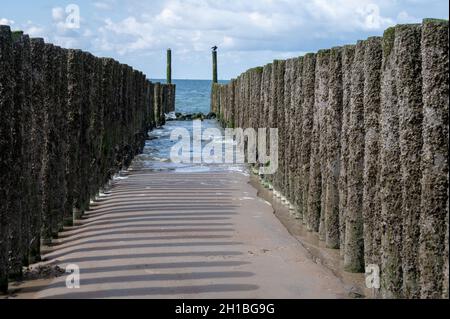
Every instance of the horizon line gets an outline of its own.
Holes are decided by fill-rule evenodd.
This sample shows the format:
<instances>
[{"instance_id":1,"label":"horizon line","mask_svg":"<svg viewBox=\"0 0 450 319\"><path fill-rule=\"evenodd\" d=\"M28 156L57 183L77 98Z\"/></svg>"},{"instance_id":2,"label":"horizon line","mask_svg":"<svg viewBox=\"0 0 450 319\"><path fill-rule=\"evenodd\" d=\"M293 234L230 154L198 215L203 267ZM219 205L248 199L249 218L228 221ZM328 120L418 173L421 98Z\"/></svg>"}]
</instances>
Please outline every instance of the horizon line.
<instances>
[{"instance_id":1,"label":"horizon line","mask_svg":"<svg viewBox=\"0 0 450 319\"><path fill-rule=\"evenodd\" d=\"M212 83L212 79L198 79L194 78L190 79L186 78L182 78L178 79L172 79L172 81L194 80L201 81L211 81ZM164 78L150 78L148 79L152 81L155 80L161 80L161 82L166 82L166 79ZM229 81L232 79L220 79L217 81Z\"/></svg>"}]
</instances>

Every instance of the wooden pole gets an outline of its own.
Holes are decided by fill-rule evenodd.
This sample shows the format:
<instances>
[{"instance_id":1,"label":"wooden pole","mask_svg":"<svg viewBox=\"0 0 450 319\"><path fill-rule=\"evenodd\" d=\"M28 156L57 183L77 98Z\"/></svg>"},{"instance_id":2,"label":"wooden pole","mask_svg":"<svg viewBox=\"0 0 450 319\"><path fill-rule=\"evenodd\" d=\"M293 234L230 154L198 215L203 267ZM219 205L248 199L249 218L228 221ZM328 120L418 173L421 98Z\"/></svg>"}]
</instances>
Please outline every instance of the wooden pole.
<instances>
[{"instance_id":1,"label":"wooden pole","mask_svg":"<svg viewBox=\"0 0 450 319\"><path fill-rule=\"evenodd\" d=\"M215 48L212 52L213 64L213 83L218 83L218 79L217 64L217 52Z\"/></svg>"},{"instance_id":2,"label":"wooden pole","mask_svg":"<svg viewBox=\"0 0 450 319\"><path fill-rule=\"evenodd\" d=\"M167 52L167 84L172 84L172 64L171 66L172 58L172 54L171 49L168 49Z\"/></svg>"}]
</instances>

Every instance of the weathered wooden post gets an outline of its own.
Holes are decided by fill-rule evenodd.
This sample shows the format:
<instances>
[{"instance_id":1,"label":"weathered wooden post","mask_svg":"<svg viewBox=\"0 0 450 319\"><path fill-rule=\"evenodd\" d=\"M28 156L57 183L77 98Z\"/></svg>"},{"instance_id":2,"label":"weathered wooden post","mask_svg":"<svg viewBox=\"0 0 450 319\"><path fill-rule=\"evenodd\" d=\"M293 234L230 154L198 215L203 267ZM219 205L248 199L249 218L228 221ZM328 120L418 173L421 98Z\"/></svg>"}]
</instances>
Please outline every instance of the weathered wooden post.
<instances>
[{"instance_id":1,"label":"weathered wooden post","mask_svg":"<svg viewBox=\"0 0 450 319\"><path fill-rule=\"evenodd\" d=\"M420 234L419 221L421 213L421 185L422 171L421 154L423 145L422 126L423 117L422 78L422 61L421 42L422 26L418 24L397 26L395 33L398 50L396 54L396 62L397 68L395 85L398 89L399 138L400 152L400 166L402 186L402 207L401 211L402 219L402 245L401 249L402 269L402 293L401 297L409 299L416 299L420 297L421 286L419 281L418 248L417 243L420 243Z\"/></svg>"},{"instance_id":2,"label":"weathered wooden post","mask_svg":"<svg viewBox=\"0 0 450 319\"><path fill-rule=\"evenodd\" d=\"M213 65L213 83L218 83L218 79L217 62L217 46L215 46L211 49L213 49L212 53Z\"/></svg>"},{"instance_id":3,"label":"weathered wooden post","mask_svg":"<svg viewBox=\"0 0 450 319\"><path fill-rule=\"evenodd\" d=\"M444 251L448 251L448 242L445 238L445 233L448 229L445 225L448 221L448 142L449 124L448 111L449 107L448 96L449 65L448 44L448 21L426 19L423 23L421 48L422 52L423 100L424 107L422 132L423 136L423 147L421 163L422 171L421 212L419 225L420 229L419 252L419 266L421 294L421 298L439 298L443 289L444 294L448 299L448 268L442 272L444 263L448 263L448 256L444 257Z\"/></svg>"},{"instance_id":4,"label":"weathered wooden post","mask_svg":"<svg viewBox=\"0 0 450 319\"><path fill-rule=\"evenodd\" d=\"M155 119L156 127L157 127L161 126L161 85L158 81L154 86L154 105Z\"/></svg>"},{"instance_id":5,"label":"weathered wooden post","mask_svg":"<svg viewBox=\"0 0 450 319\"><path fill-rule=\"evenodd\" d=\"M44 69L44 98L43 102L44 116L44 120L43 124L44 130L44 139L42 167L43 171L42 179L43 191L42 205L43 209L42 216L41 241L43 245L50 245L53 235L57 234L54 226L56 218L57 211L53 209L54 197L52 193L55 179L52 168L56 161L56 156L54 148L55 138L54 118L52 113L55 108L55 89L53 84L56 82L55 75L56 66L55 65L55 47L51 44L45 44L44 49L45 56L43 61Z\"/></svg>"},{"instance_id":6,"label":"weathered wooden post","mask_svg":"<svg viewBox=\"0 0 450 319\"><path fill-rule=\"evenodd\" d=\"M381 271L383 275L381 278L381 293L384 298L396 298L401 297L402 278L401 265L401 244L402 230L402 218L401 214L402 194L400 164L399 128L398 109L398 92L395 81L397 72L396 53L398 50L398 41L395 48L396 28L390 28L384 32L383 45L383 59L381 80L383 84L381 88L380 129L380 187L381 221L385 225L381 240Z\"/></svg>"},{"instance_id":7,"label":"weathered wooden post","mask_svg":"<svg viewBox=\"0 0 450 319\"><path fill-rule=\"evenodd\" d=\"M350 110L351 88L351 76L356 46L352 45L343 46L342 59L342 83L343 87L342 106L341 136L340 143L340 165L339 172L340 170L339 183L339 214L340 236L341 257L344 258L345 236L347 208L347 197L348 193L347 184L347 176L349 156L349 126Z\"/></svg>"},{"instance_id":8,"label":"weathered wooden post","mask_svg":"<svg viewBox=\"0 0 450 319\"><path fill-rule=\"evenodd\" d=\"M364 252L362 203L363 195L363 182L365 135L364 130L364 64L365 42L360 40L356 46L351 76L350 95L350 105L348 121L348 150L349 154L348 158L347 179L347 208L345 220L344 269L349 272L362 272L364 269Z\"/></svg>"},{"instance_id":9,"label":"weathered wooden post","mask_svg":"<svg viewBox=\"0 0 450 319\"><path fill-rule=\"evenodd\" d=\"M171 49L168 49L167 52L167 84L172 84L172 64L171 66L172 60L172 53Z\"/></svg>"},{"instance_id":10,"label":"weathered wooden post","mask_svg":"<svg viewBox=\"0 0 450 319\"><path fill-rule=\"evenodd\" d=\"M380 116L381 100L380 96L381 90L381 72L383 51L382 46L382 38L376 37L372 37L367 40L365 48L364 59L364 75L365 79L364 88L364 128L365 132L364 171L363 205L365 265L367 266L372 264L381 265L381 256L380 252L382 227L379 221L381 217L381 204L379 200L380 178Z\"/></svg>"},{"instance_id":11,"label":"weathered wooden post","mask_svg":"<svg viewBox=\"0 0 450 319\"><path fill-rule=\"evenodd\" d=\"M22 226L22 258L24 267L29 265L29 249L31 240L30 225L32 215L31 204L31 189L32 155L30 146L31 138L31 130L27 129L32 127L32 106L31 102L32 92L32 79L31 56L31 42L28 35L24 35L21 39L22 60L22 91L23 105L21 111L21 129L23 142L22 143L22 152L24 166L21 172L23 183L22 185L24 194L21 198L22 204L22 211L24 212Z\"/></svg>"},{"instance_id":12,"label":"weathered wooden post","mask_svg":"<svg viewBox=\"0 0 450 319\"><path fill-rule=\"evenodd\" d=\"M31 159L32 163L31 180L31 208L32 214L30 223L31 225L31 237L29 259L30 263L40 261L40 245L41 247L40 235L42 223L42 199L43 193L42 176L43 172L42 165L44 153L44 147L42 141L45 137L44 126L44 121L45 115L44 108L41 107L44 96L44 66L45 48L44 39L31 39L31 63L32 75L31 80L32 84L31 99L31 118L32 122L31 127Z\"/></svg>"},{"instance_id":13,"label":"weathered wooden post","mask_svg":"<svg viewBox=\"0 0 450 319\"><path fill-rule=\"evenodd\" d=\"M303 167L302 162L304 153L304 149L302 146L304 145L303 120L304 106L303 91L304 93L303 82L304 57L299 57L294 64L294 68L292 82L294 87L291 90L291 109L288 113L293 115L290 120L290 127L291 135L289 143L290 145L290 171L292 175L290 179L291 201L291 209L294 208L294 216L299 219L303 219L302 201L301 195L303 191L303 179L301 175ZM301 147L297 147L298 143L300 143Z\"/></svg>"},{"instance_id":14,"label":"weathered wooden post","mask_svg":"<svg viewBox=\"0 0 450 319\"><path fill-rule=\"evenodd\" d=\"M10 261L9 263L8 253L10 249L10 232L9 225L11 215L7 205L9 197L11 182L9 173L12 161L11 157L13 136L11 132L14 92L13 49L11 31L8 26L0 26L0 118L2 119L0 123L0 154L2 154L0 161L0 169L3 172L0 177L0 292L7 292L8 288L8 276Z\"/></svg>"},{"instance_id":15,"label":"weathered wooden post","mask_svg":"<svg viewBox=\"0 0 450 319\"><path fill-rule=\"evenodd\" d=\"M69 50L67 60L67 79L68 83L67 102L68 106L67 121L67 125L68 133L72 141L68 145L68 165L66 169L67 179L67 192L66 211L72 211L72 224L74 219L78 219L81 217L79 209L79 197L78 197L80 186L79 172L81 168L80 160L80 153L81 149L80 145L81 133L82 99L82 52L79 50ZM68 219L66 226L71 226Z\"/></svg>"},{"instance_id":16,"label":"weathered wooden post","mask_svg":"<svg viewBox=\"0 0 450 319\"><path fill-rule=\"evenodd\" d=\"M29 197L27 193L26 183L29 179L27 169L29 161L25 159L26 149L22 147L26 142L25 138L24 121L30 119L24 117L30 104L28 102L29 92L25 93L29 87L30 80L24 81L28 73L27 53L26 44L29 40L28 36L24 36L22 31L12 32L13 46L13 67L15 76L14 81L15 85L14 88L12 116L12 146L11 156L13 159L10 169L12 173L10 181L11 183L10 196L8 202L8 210L14 214L10 221L10 238L9 257L10 265L9 274L10 278L17 279L22 276L22 265L25 260L24 256L28 257L27 248L27 232L22 230L27 229L29 216L27 206Z\"/></svg>"},{"instance_id":17,"label":"weathered wooden post","mask_svg":"<svg viewBox=\"0 0 450 319\"><path fill-rule=\"evenodd\" d=\"M322 146L326 148L325 183L325 194L323 194L325 201L324 214L324 235L327 247L332 249L336 249L340 247L339 232L339 201L338 182L339 180L340 138L342 114L342 53L341 48L337 47L330 50L328 89L328 97L327 110L325 114L326 128L324 133L326 143Z\"/></svg>"},{"instance_id":18,"label":"weathered wooden post","mask_svg":"<svg viewBox=\"0 0 450 319\"><path fill-rule=\"evenodd\" d=\"M314 111L315 87L315 79L316 55L312 54L308 54L304 57L304 61L302 73L302 97L303 101L302 120L302 140L301 147L302 151L301 158L301 170L300 177L302 180L302 193L298 196L297 203L302 203L301 212L304 225L309 222L308 203L309 189L310 185L309 180L311 164L311 153L313 142Z\"/></svg>"}]
</instances>

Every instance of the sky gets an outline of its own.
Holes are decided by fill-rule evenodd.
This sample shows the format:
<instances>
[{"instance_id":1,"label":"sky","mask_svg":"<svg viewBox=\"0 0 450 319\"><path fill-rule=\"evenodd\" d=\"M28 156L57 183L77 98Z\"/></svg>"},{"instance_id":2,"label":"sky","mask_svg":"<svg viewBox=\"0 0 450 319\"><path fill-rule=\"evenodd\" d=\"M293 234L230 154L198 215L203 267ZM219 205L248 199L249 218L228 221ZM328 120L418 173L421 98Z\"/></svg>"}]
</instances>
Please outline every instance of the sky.
<instances>
[{"instance_id":1,"label":"sky","mask_svg":"<svg viewBox=\"0 0 450 319\"><path fill-rule=\"evenodd\" d=\"M96 1L30 0L0 0L0 24L10 25L13 30L21 30L33 37L42 37L47 41L63 47L86 50L98 56L111 57L144 72L150 78L165 78L167 47L172 49L173 79L211 79L211 46L219 46L219 78L225 80L236 77L247 69L269 63L273 60L294 57L336 46L355 43L370 36L382 35L385 28L402 23L419 23L427 17L449 19L449 5L447 0L150 0L100 0Z\"/></svg>"}]
</instances>

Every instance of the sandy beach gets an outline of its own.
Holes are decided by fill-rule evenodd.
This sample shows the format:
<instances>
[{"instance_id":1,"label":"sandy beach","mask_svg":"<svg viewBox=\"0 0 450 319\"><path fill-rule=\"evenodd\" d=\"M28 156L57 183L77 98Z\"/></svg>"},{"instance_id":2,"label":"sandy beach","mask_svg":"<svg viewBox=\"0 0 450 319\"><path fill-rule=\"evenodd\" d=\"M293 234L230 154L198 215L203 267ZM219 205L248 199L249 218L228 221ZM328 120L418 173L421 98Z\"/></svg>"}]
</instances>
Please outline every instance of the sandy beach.
<instances>
[{"instance_id":1,"label":"sandy beach","mask_svg":"<svg viewBox=\"0 0 450 319\"><path fill-rule=\"evenodd\" d=\"M46 264L57 265L64 269L69 263L80 266L80 289L66 289L66 274L51 280L34 280L12 285L12 298L347 298L349 293L347 286L328 269L312 261L309 253L288 231L273 213L273 207L266 201L257 196L257 190L249 184L250 177L241 173L222 172L212 173L184 173L156 172L141 169L129 171L128 175L115 181L109 193L96 202L80 224L65 233L45 255Z\"/></svg>"}]
</instances>

